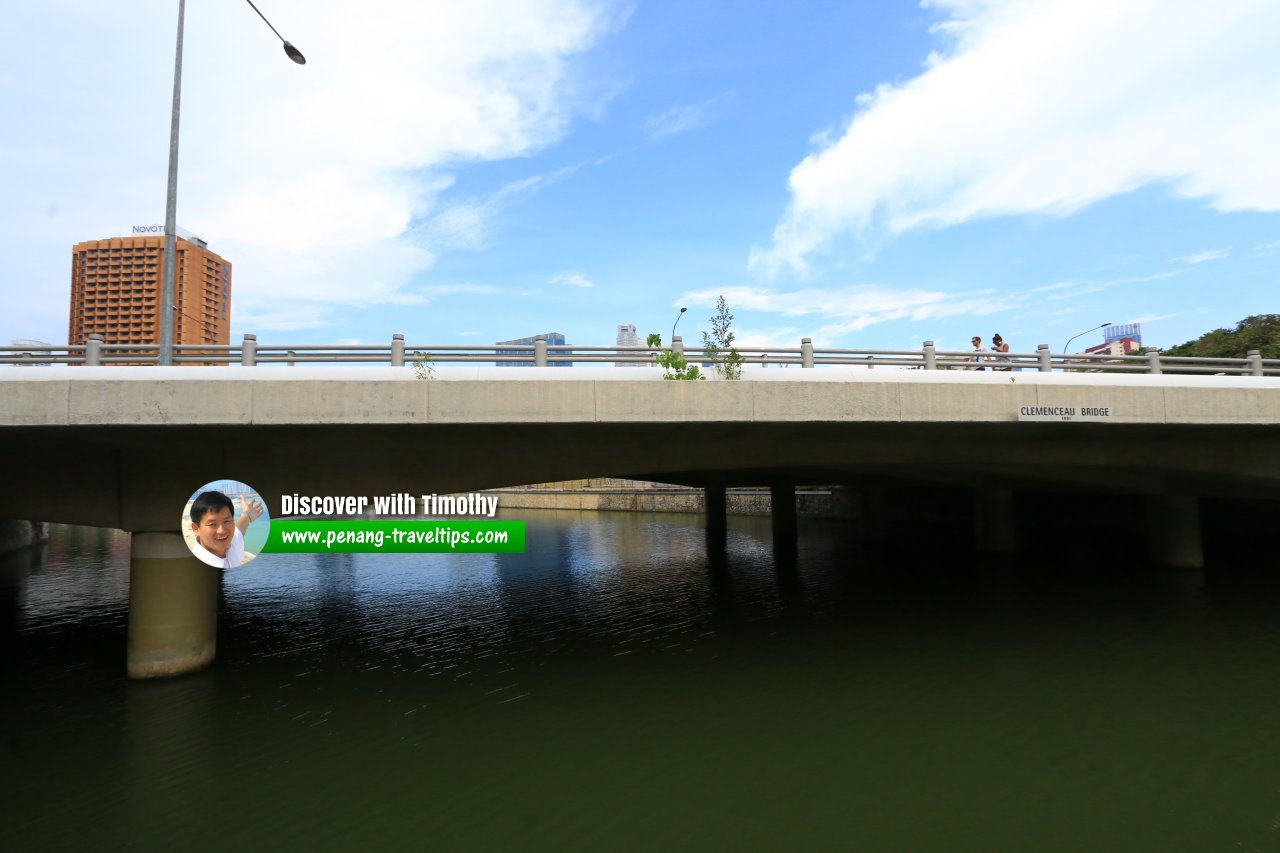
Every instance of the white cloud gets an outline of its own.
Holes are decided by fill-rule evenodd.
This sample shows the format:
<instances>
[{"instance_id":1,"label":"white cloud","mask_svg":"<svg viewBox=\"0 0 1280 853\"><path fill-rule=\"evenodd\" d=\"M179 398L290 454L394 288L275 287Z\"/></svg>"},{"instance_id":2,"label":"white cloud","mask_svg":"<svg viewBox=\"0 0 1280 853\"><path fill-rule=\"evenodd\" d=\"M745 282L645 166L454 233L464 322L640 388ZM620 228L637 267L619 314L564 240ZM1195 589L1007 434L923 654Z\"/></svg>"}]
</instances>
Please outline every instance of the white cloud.
<instances>
[{"instance_id":1,"label":"white cloud","mask_svg":"<svg viewBox=\"0 0 1280 853\"><path fill-rule=\"evenodd\" d=\"M1170 260L1194 265L1209 261L1222 259L1228 256L1228 250L1220 249L1213 249L1211 250L1206 250L1190 255L1172 259Z\"/></svg>"},{"instance_id":2,"label":"white cloud","mask_svg":"<svg viewBox=\"0 0 1280 853\"><path fill-rule=\"evenodd\" d=\"M1122 286L1148 283L1173 278L1184 274L1187 270L1181 269L1152 274L1101 280L1067 281L1032 288L1031 293L1048 293L1043 298L1047 301L1059 301L1068 300Z\"/></svg>"},{"instance_id":3,"label":"white cloud","mask_svg":"<svg viewBox=\"0 0 1280 853\"><path fill-rule=\"evenodd\" d=\"M673 136L702 129L709 126L717 119L722 107L722 98L715 98L696 104L678 105L658 114L651 115L644 120L643 129L655 143Z\"/></svg>"},{"instance_id":4,"label":"white cloud","mask_svg":"<svg viewBox=\"0 0 1280 853\"><path fill-rule=\"evenodd\" d=\"M395 302L414 275L435 263L436 251L482 242L485 210L440 205L455 164L527 156L560 140L574 117L597 109L600 92L574 61L622 24L612 0L474 0L461 4L384 0L359 7L339 0L275 0L268 14L273 24L308 56L302 68L288 61L272 34L245 4L199 4L186 10L178 219L233 263L237 323L257 323L277 316L292 328L328 322L328 313L301 306ZM175 22L173 11L122 18L92 0L59 0L57 14L10 3L0 8L0 31L17 34L0 62L0 77L25 81L0 101L0 125L15 130L0 148L0 177L8 201L0 212L0 250L9 255L9 240L47 244L48 270L24 270L24 281L65 280L67 247L77 241L122 233L130 223L162 220ZM412 226L434 218L446 238L434 247ZM23 297L5 282L0 297L8 305L21 304ZM529 188L512 184L498 203Z\"/></svg>"},{"instance_id":5,"label":"white cloud","mask_svg":"<svg viewBox=\"0 0 1280 853\"><path fill-rule=\"evenodd\" d=\"M1159 181L1181 197L1202 199L1218 211L1280 211L1280 161L1272 150L1280 129L1280 55L1273 38L1280 25L1280 6L1271 0L1125 0L933 0L927 4L945 16L935 29L948 41L920 75L901 85L885 84L857 99L859 110L837 142L806 157L790 174L791 204L774 231L772 247L752 250L752 265L772 271L784 266L802 269L813 252L841 235L866 236L875 229L892 235L917 227L943 227L983 217L1029 213L1067 215L1099 200Z\"/></svg>"},{"instance_id":6,"label":"white cloud","mask_svg":"<svg viewBox=\"0 0 1280 853\"><path fill-rule=\"evenodd\" d=\"M924 322L959 316L984 316L1007 310L1021 303L1023 297L1017 294L1000 294L990 290L956 293L911 289L895 289L868 285L833 289L806 289L787 291L740 287L685 292L678 300L680 304L713 307L718 296L723 295L732 310L757 311L791 317L819 317L824 321L810 335L816 345L827 345L852 333L880 323L901 320Z\"/></svg>"},{"instance_id":7,"label":"white cloud","mask_svg":"<svg viewBox=\"0 0 1280 853\"><path fill-rule=\"evenodd\" d=\"M583 288L590 288L594 287L594 283L584 275L578 272L565 272L556 275L549 279L549 283L556 284L565 284L576 287Z\"/></svg>"},{"instance_id":8,"label":"white cloud","mask_svg":"<svg viewBox=\"0 0 1280 853\"><path fill-rule=\"evenodd\" d=\"M735 338L734 346L743 349L774 349L795 348L799 347L801 338L806 336L798 327L786 326L760 332L746 331L741 335Z\"/></svg>"},{"instance_id":9,"label":"white cloud","mask_svg":"<svg viewBox=\"0 0 1280 853\"><path fill-rule=\"evenodd\" d=\"M1175 313L1173 314L1152 314L1142 315L1131 320L1130 322L1138 324L1148 324L1178 317L1180 314Z\"/></svg>"},{"instance_id":10,"label":"white cloud","mask_svg":"<svg viewBox=\"0 0 1280 853\"><path fill-rule=\"evenodd\" d=\"M486 198L474 198L457 201L427 219L415 228L415 237L425 246L438 251L457 250L476 251L487 247L494 221L504 210L525 200L541 190L568 177L579 169L580 165L565 167L547 175L536 175L510 182Z\"/></svg>"}]
</instances>

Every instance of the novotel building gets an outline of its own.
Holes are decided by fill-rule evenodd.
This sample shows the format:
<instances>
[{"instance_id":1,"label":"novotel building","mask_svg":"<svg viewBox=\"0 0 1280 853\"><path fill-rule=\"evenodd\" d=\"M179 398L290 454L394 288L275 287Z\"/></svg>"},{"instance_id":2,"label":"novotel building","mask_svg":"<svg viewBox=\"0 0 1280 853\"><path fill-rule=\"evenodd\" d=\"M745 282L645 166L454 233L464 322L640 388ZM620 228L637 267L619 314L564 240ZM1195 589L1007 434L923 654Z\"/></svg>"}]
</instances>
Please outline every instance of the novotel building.
<instances>
[{"instance_id":1,"label":"novotel building","mask_svg":"<svg viewBox=\"0 0 1280 853\"><path fill-rule=\"evenodd\" d=\"M68 344L83 345L91 333L101 334L105 343L155 345L159 339L159 311L164 253L164 229L162 225L134 225L125 236L79 242L73 246ZM175 344L229 344L232 264L208 249L206 241L182 229L177 229L173 339Z\"/></svg>"}]
</instances>

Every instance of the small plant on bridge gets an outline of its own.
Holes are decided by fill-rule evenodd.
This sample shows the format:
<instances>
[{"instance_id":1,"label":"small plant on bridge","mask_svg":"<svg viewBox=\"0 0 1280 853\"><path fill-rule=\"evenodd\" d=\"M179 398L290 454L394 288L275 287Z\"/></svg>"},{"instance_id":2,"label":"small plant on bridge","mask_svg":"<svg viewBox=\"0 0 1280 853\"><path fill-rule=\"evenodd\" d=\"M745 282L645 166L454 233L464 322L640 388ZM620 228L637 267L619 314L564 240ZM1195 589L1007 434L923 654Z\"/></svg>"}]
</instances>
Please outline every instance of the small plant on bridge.
<instances>
[{"instance_id":1,"label":"small plant on bridge","mask_svg":"<svg viewBox=\"0 0 1280 853\"><path fill-rule=\"evenodd\" d=\"M669 348L663 348L660 353L654 354L655 362L664 369L663 379L668 380L701 380L706 378L700 374L699 366L689 364L682 354L675 352ZM654 348L662 347L660 334L654 333L647 336L647 345Z\"/></svg>"},{"instance_id":2,"label":"small plant on bridge","mask_svg":"<svg viewBox=\"0 0 1280 853\"><path fill-rule=\"evenodd\" d=\"M433 356L428 352L421 352L416 354L413 364L413 368L416 379L425 380L434 379L436 375Z\"/></svg>"},{"instance_id":3,"label":"small plant on bridge","mask_svg":"<svg viewBox=\"0 0 1280 853\"><path fill-rule=\"evenodd\" d=\"M712 333L702 332L702 336L705 354L714 361L714 368L720 377L730 380L741 379L743 358L736 348L732 346L736 336L730 329L733 318L727 307L727 302L721 294L716 302L716 314L710 318Z\"/></svg>"}]
</instances>

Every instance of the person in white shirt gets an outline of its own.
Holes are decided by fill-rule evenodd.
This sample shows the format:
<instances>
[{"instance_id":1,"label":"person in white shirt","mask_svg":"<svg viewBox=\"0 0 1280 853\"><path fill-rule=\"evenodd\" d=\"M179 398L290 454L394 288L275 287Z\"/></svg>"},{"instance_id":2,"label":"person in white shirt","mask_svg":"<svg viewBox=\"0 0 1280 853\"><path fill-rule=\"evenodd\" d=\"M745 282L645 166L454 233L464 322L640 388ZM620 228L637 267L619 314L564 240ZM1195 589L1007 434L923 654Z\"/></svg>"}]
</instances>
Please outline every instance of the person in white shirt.
<instances>
[{"instance_id":1,"label":"person in white shirt","mask_svg":"<svg viewBox=\"0 0 1280 853\"><path fill-rule=\"evenodd\" d=\"M986 357L984 354L988 352L982 345L982 339L976 336L971 339L974 355L970 356L968 360L970 363L966 369L973 370L984 370L987 368L982 364Z\"/></svg>"},{"instance_id":2,"label":"person in white shirt","mask_svg":"<svg viewBox=\"0 0 1280 853\"><path fill-rule=\"evenodd\" d=\"M222 568L237 568L244 560L244 534L250 523L261 515L263 510L261 503L256 500L250 502L241 497L242 511L239 519L234 519L234 505L229 497L219 491L208 491L200 494L192 504L190 514L192 526L196 541L192 548L193 554L203 562L211 566Z\"/></svg>"}]
</instances>

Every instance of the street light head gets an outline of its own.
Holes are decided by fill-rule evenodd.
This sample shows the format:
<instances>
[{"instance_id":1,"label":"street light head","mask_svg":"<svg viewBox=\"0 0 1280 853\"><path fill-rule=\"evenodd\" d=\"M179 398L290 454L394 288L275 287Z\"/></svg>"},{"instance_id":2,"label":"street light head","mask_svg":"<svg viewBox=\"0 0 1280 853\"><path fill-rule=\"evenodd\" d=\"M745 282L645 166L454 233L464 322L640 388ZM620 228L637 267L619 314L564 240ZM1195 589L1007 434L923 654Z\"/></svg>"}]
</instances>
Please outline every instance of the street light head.
<instances>
[{"instance_id":1,"label":"street light head","mask_svg":"<svg viewBox=\"0 0 1280 853\"><path fill-rule=\"evenodd\" d=\"M291 60L300 65L306 65L306 60L304 54L288 41L284 41L283 46L285 52Z\"/></svg>"},{"instance_id":2,"label":"street light head","mask_svg":"<svg viewBox=\"0 0 1280 853\"><path fill-rule=\"evenodd\" d=\"M1101 324L1100 328L1104 328L1109 326L1113 324L1110 322L1106 322L1102 324Z\"/></svg>"}]
</instances>

